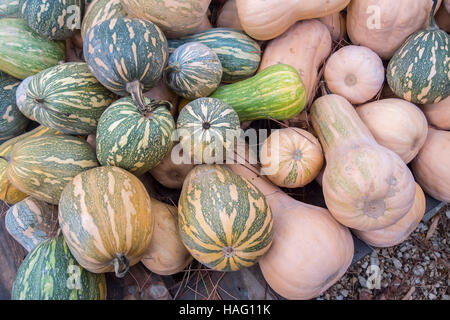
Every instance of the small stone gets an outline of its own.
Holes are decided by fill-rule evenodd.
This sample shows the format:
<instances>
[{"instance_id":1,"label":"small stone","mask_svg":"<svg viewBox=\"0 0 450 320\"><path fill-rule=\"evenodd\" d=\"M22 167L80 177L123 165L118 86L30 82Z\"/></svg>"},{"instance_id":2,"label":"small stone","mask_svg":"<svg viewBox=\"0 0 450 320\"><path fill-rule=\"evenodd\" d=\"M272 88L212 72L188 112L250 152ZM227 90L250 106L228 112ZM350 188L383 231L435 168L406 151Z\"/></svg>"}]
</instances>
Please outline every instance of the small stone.
<instances>
[{"instance_id":1,"label":"small stone","mask_svg":"<svg viewBox=\"0 0 450 320\"><path fill-rule=\"evenodd\" d=\"M442 298L442 300L450 300L450 296L448 295L443 295Z\"/></svg>"},{"instance_id":2,"label":"small stone","mask_svg":"<svg viewBox=\"0 0 450 320\"><path fill-rule=\"evenodd\" d=\"M398 259L394 258L393 257L392 261L396 269L400 269L402 268L402 264Z\"/></svg>"},{"instance_id":3,"label":"small stone","mask_svg":"<svg viewBox=\"0 0 450 320\"><path fill-rule=\"evenodd\" d=\"M358 280L360 285L362 286L360 287L367 288L367 281L364 277L360 276L358 276Z\"/></svg>"},{"instance_id":4,"label":"small stone","mask_svg":"<svg viewBox=\"0 0 450 320\"><path fill-rule=\"evenodd\" d=\"M415 282L415 284L420 284L421 280L420 282L420 279L416 279Z\"/></svg>"},{"instance_id":5,"label":"small stone","mask_svg":"<svg viewBox=\"0 0 450 320\"><path fill-rule=\"evenodd\" d=\"M450 218L450 210L446 210L446 216L449 220Z\"/></svg>"},{"instance_id":6,"label":"small stone","mask_svg":"<svg viewBox=\"0 0 450 320\"><path fill-rule=\"evenodd\" d=\"M368 262L367 261L363 263L361 267L364 269L366 269L368 265Z\"/></svg>"},{"instance_id":7,"label":"small stone","mask_svg":"<svg viewBox=\"0 0 450 320\"><path fill-rule=\"evenodd\" d=\"M410 257L411 257L409 253L405 253L404 256L405 259L410 259Z\"/></svg>"},{"instance_id":8,"label":"small stone","mask_svg":"<svg viewBox=\"0 0 450 320\"><path fill-rule=\"evenodd\" d=\"M336 300L343 300L343 296L342 295L338 295L336 298Z\"/></svg>"},{"instance_id":9,"label":"small stone","mask_svg":"<svg viewBox=\"0 0 450 320\"><path fill-rule=\"evenodd\" d=\"M434 252L434 255L438 258L442 257L441 256L439 252Z\"/></svg>"},{"instance_id":10,"label":"small stone","mask_svg":"<svg viewBox=\"0 0 450 320\"><path fill-rule=\"evenodd\" d=\"M407 248L406 246L402 246L400 249L400 252L404 252L408 249Z\"/></svg>"},{"instance_id":11,"label":"small stone","mask_svg":"<svg viewBox=\"0 0 450 320\"><path fill-rule=\"evenodd\" d=\"M402 258L403 254L400 252L398 252L397 255L398 258Z\"/></svg>"},{"instance_id":12,"label":"small stone","mask_svg":"<svg viewBox=\"0 0 450 320\"><path fill-rule=\"evenodd\" d=\"M423 275L425 271L423 267L420 265L418 265L413 271L413 273L417 276L421 276Z\"/></svg>"},{"instance_id":13,"label":"small stone","mask_svg":"<svg viewBox=\"0 0 450 320\"><path fill-rule=\"evenodd\" d=\"M408 272L409 271L409 267L408 266L404 266L404 268L403 268L405 272Z\"/></svg>"},{"instance_id":14,"label":"small stone","mask_svg":"<svg viewBox=\"0 0 450 320\"><path fill-rule=\"evenodd\" d=\"M428 295L429 299L433 300L436 299L436 295L432 293L431 293Z\"/></svg>"},{"instance_id":15,"label":"small stone","mask_svg":"<svg viewBox=\"0 0 450 320\"><path fill-rule=\"evenodd\" d=\"M341 293L343 297L347 297L349 293L349 291L345 289L341 290Z\"/></svg>"}]
</instances>

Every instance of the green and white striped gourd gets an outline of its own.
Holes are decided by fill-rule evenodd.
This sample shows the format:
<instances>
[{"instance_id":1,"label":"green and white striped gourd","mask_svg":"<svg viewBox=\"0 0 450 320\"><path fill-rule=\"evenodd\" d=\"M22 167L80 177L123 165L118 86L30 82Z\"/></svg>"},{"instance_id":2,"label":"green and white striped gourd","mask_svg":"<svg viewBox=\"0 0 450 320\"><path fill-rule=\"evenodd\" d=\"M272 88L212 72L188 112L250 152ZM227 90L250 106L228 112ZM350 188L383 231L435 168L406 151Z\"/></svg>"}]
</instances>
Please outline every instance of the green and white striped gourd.
<instances>
[{"instance_id":1,"label":"green and white striped gourd","mask_svg":"<svg viewBox=\"0 0 450 320\"><path fill-rule=\"evenodd\" d=\"M17 189L38 199L53 204L58 204L61 193L65 186L79 173L98 166L95 152L91 146L83 139L66 135L46 135L44 136L26 139L14 146L8 166L7 171L9 180Z\"/></svg>"},{"instance_id":2,"label":"green and white striped gourd","mask_svg":"<svg viewBox=\"0 0 450 320\"><path fill-rule=\"evenodd\" d=\"M21 16L34 32L47 39L54 40L64 40L69 38L74 35L77 30L81 28L81 21L84 11L84 0L21 0L20 7Z\"/></svg>"},{"instance_id":3,"label":"green and white striped gourd","mask_svg":"<svg viewBox=\"0 0 450 320\"><path fill-rule=\"evenodd\" d=\"M17 0L0 0L0 19L3 18L16 18L20 17L19 2L21 1Z\"/></svg>"},{"instance_id":4,"label":"green and white striped gourd","mask_svg":"<svg viewBox=\"0 0 450 320\"><path fill-rule=\"evenodd\" d=\"M169 45L169 52L172 53L180 46L186 43L193 42L199 42L207 46L215 52L220 60L222 65L223 71L222 82L232 82L248 78L255 74L261 61L261 50L258 43L243 32L228 28L214 28L208 30L190 35L177 39L171 39L168 41Z\"/></svg>"},{"instance_id":5,"label":"green and white striped gourd","mask_svg":"<svg viewBox=\"0 0 450 320\"><path fill-rule=\"evenodd\" d=\"M82 268L77 262L71 253L64 238L61 234L56 237L45 241L40 244L29 253L19 268L13 285L12 294L12 300L106 300L107 288L106 279L104 274L93 274Z\"/></svg>"},{"instance_id":6,"label":"green and white striped gourd","mask_svg":"<svg viewBox=\"0 0 450 320\"><path fill-rule=\"evenodd\" d=\"M430 25L427 29L419 31L411 35L397 51L392 58L389 63L387 71L387 78L389 86L396 95L410 102L421 104L432 104L440 102L450 96L450 49L449 42L450 36L444 31L439 29L435 21L434 14L437 2L437 0L433 0L434 4L430 13Z\"/></svg>"},{"instance_id":7,"label":"green and white striped gourd","mask_svg":"<svg viewBox=\"0 0 450 320\"><path fill-rule=\"evenodd\" d=\"M186 105L181 111L177 120L177 129L181 145L185 154L188 155L198 163L223 163L227 151L234 151L234 147L240 134L240 121L236 112L227 104L220 100L212 98L199 98Z\"/></svg>"},{"instance_id":8,"label":"green and white striped gourd","mask_svg":"<svg viewBox=\"0 0 450 320\"><path fill-rule=\"evenodd\" d=\"M155 101L145 97L143 102L151 108L148 112L142 113L131 97L125 97L110 105L102 115L99 121L97 129L96 141L97 157L101 165L105 166L107 165L120 167L129 171L138 176L143 174L158 164L166 155L172 146L172 135L175 129L175 122L170 112L166 106L171 104L163 101Z\"/></svg>"},{"instance_id":9,"label":"green and white striped gourd","mask_svg":"<svg viewBox=\"0 0 450 320\"><path fill-rule=\"evenodd\" d=\"M20 81L3 72L0 71L0 144L14 137L24 133L29 121L20 111L17 107L16 102L16 90L20 83Z\"/></svg>"},{"instance_id":10,"label":"green and white striped gourd","mask_svg":"<svg viewBox=\"0 0 450 320\"><path fill-rule=\"evenodd\" d=\"M0 71L3 71L18 79L22 79L35 74L42 70L49 68L56 65L61 61L65 61L65 46L64 42L54 41L48 40L40 36L36 33L27 25L23 19L9 18L0 19Z\"/></svg>"},{"instance_id":11,"label":"green and white striped gourd","mask_svg":"<svg viewBox=\"0 0 450 320\"><path fill-rule=\"evenodd\" d=\"M29 118L36 121L45 126L49 127L67 134L86 135L95 132L99 118L104 111L116 98L114 94L101 85L90 71L86 63L82 62L72 62L56 66L43 71L33 76L27 88L25 105L21 108L22 113Z\"/></svg>"},{"instance_id":12,"label":"green and white striped gourd","mask_svg":"<svg viewBox=\"0 0 450 320\"><path fill-rule=\"evenodd\" d=\"M29 252L42 242L55 236L59 228L57 214L58 210L56 206L47 203L33 198L34 197L27 197L27 198L17 203L8 210L5 217L5 226L10 235Z\"/></svg>"}]
</instances>

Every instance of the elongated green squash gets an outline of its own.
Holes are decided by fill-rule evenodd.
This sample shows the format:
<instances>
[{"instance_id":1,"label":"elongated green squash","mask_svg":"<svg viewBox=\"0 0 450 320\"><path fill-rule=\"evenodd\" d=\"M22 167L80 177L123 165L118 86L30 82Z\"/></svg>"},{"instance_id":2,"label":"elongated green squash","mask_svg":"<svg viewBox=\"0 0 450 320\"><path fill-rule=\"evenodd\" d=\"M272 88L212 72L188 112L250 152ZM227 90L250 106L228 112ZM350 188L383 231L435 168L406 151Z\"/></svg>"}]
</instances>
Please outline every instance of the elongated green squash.
<instances>
[{"instance_id":1,"label":"elongated green squash","mask_svg":"<svg viewBox=\"0 0 450 320\"><path fill-rule=\"evenodd\" d=\"M300 76L297 70L290 66L285 64L277 64L267 68L250 78L236 83L219 87L219 88L209 96L215 98L222 100L231 106L238 114L241 121L265 119L287 120L294 117L304 109L306 102L306 92Z\"/></svg>"},{"instance_id":2,"label":"elongated green squash","mask_svg":"<svg viewBox=\"0 0 450 320\"><path fill-rule=\"evenodd\" d=\"M199 42L207 46L215 52L220 60L223 69L222 82L232 82L248 78L255 74L259 66L261 59L261 50L259 44L254 40L241 31L228 28L214 28L201 32L197 33L177 39L172 39L168 40L170 53L183 44L193 42Z\"/></svg>"},{"instance_id":3,"label":"elongated green squash","mask_svg":"<svg viewBox=\"0 0 450 320\"><path fill-rule=\"evenodd\" d=\"M81 27L81 35L83 39L84 39L89 29L95 25L103 21L114 18L126 17L128 15L121 4L121 0L94 0L89 6L84 16Z\"/></svg>"},{"instance_id":4,"label":"elongated green squash","mask_svg":"<svg viewBox=\"0 0 450 320\"><path fill-rule=\"evenodd\" d=\"M29 252L45 240L53 238L59 229L57 215L57 207L31 197L27 197L27 198L17 203L8 210L5 217L5 226L10 235L18 242Z\"/></svg>"},{"instance_id":5,"label":"elongated green squash","mask_svg":"<svg viewBox=\"0 0 450 320\"><path fill-rule=\"evenodd\" d=\"M10 18L0 19L0 70L5 72L19 79L24 79L29 76L33 75L43 70L58 64L58 62L65 60L65 46L64 42L57 42L45 39L41 37L29 28L29 26L21 19Z\"/></svg>"},{"instance_id":6,"label":"elongated green squash","mask_svg":"<svg viewBox=\"0 0 450 320\"><path fill-rule=\"evenodd\" d=\"M82 62L73 62L56 66L43 71L35 75L31 80L27 87L25 103L21 110L23 114L31 119L33 119L43 125L68 134L86 135L95 132L99 118L106 108L115 100L116 96L111 92L101 85L90 71L86 63Z\"/></svg>"},{"instance_id":7,"label":"elongated green squash","mask_svg":"<svg viewBox=\"0 0 450 320\"><path fill-rule=\"evenodd\" d=\"M94 150L85 140L75 137L64 135L46 135L41 137L29 138L17 144L14 148L8 165L7 172L9 180L17 189L38 199L53 204L58 204L61 193L63 189L78 173L98 166L98 164Z\"/></svg>"},{"instance_id":8,"label":"elongated green squash","mask_svg":"<svg viewBox=\"0 0 450 320\"><path fill-rule=\"evenodd\" d=\"M71 253L62 235L60 235L54 238L44 241L30 252L20 266L13 285L12 296L12 300L106 300L106 279L104 274L94 274L87 271L80 266Z\"/></svg>"},{"instance_id":9,"label":"elongated green squash","mask_svg":"<svg viewBox=\"0 0 450 320\"><path fill-rule=\"evenodd\" d=\"M0 0L0 18L16 18L20 17L19 2L21 1L17 0Z\"/></svg>"}]
</instances>

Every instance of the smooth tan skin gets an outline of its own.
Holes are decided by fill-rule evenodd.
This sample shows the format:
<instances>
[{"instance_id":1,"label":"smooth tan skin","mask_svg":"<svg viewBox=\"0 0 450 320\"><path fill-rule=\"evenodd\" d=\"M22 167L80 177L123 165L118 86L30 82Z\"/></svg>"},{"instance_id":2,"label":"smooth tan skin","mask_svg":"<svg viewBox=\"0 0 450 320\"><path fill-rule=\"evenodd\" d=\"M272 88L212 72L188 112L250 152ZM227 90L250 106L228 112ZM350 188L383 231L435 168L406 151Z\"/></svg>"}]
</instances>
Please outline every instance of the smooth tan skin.
<instances>
[{"instance_id":1,"label":"smooth tan skin","mask_svg":"<svg viewBox=\"0 0 450 320\"><path fill-rule=\"evenodd\" d=\"M446 202L450 202L450 131L439 130L429 127L427 140L417 156L412 162L412 168L417 181L426 193L438 200Z\"/></svg>"},{"instance_id":2,"label":"smooth tan skin","mask_svg":"<svg viewBox=\"0 0 450 320\"><path fill-rule=\"evenodd\" d=\"M165 83L162 79L161 79L156 86L151 89L145 93L144 92L144 96L145 96L152 99L157 100L169 101L172 105L171 114L174 116L176 113L178 106L179 99L180 99L178 95L171 90Z\"/></svg>"},{"instance_id":3,"label":"smooth tan skin","mask_svg":"<svg viewBox=\"0 0 450 320\"><path fill-rule=\"evenodd\" d=\"M307 0L236 0L240 22L246 33L256 40L270 40L282 34L297 21L323 17L340 11L347 6L350 0L317 0L313 1Z\"/></svg>"},{"instance_id":4,"label":"smooth tan skin","mask_svg":"<svg viewBox=\"0 0 450 320\"><path fill-rule=\"evenodd\" d=\"M445 1L445 5L441 5L441 6L435 16L436 20L437 23L440 28L448 33L450 33L450 1L446 0Z\"/></svg>"},{"instance_id":5,"label":"smooth tan skin","mask_svg":"<svg viewBox=\"0 0 450 320\"><path fill-rule=\"evenodd\" d=\"M318 81L318 74L319 68L325 61L331 53L332 45L331 35L326 26L317 20L299 21L282 35L268 43L263 55L260 67L258 72L272 65L282 63L288 64L294 67L299 73L307 93L307 103L309 104L314 97Z\"/></svg>"},{"instance_id":6,"label":"smooth tan skin","mask_svg":"<svg viewBox=\"0 0 450 320\"><path fill-rule=\"evenodd\" d=\"M361 119L369 129L376 140L379 144L393 151L399 155L405 163L409 163L418 153L424 144L427 136L428 126L425 116L418 106L401 99L394 98L392 99L384 99L359 106L356 110Z\"/></svg>"},{"instance_id":7,"label":"smooth tan skin","mask_svg":"<svg viewBox=\"0 0 450 320\"><path fill-rule=\"evenodd\" d=\"M217 18L217 27L223 27L230 28L238 30L243 30L242 26L239 19L236 3L236 0L228 0L220 10L220 11Z\"/></svg>"},{"instance_id":8,"label":"smooth tan skin","mask_svg":"<svg viewBox=\"0 0 450 320\"><path fill-rule=\"evenodd\" d=\"M320 18L319 21L326 25L330 32L333 41L338 42L345 38L346 34L346 21L345 16L340 12L339 12Z\"/></svg>"},{"instance_id":9,"label":"smooth tan skin","mask_svg":"<svg viewBox=\"0 0 450 320\"><path fill-rule=\"evenodd\" d=\"M430 125L432 125L439 129L444 130L450 130L450 96L437 104L423 105L421 107Z\"/></svg>"}]
</instances>

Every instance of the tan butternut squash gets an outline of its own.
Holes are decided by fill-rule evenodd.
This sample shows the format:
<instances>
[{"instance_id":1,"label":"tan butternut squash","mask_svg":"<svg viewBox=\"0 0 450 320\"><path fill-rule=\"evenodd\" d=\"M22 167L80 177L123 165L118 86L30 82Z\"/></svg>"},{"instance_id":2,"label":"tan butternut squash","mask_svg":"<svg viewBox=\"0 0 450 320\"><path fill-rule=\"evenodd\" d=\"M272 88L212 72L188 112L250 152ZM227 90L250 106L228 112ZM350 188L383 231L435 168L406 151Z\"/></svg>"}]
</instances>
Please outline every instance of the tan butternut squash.
<instances>
[{"instance_id":1,"label":"tan butternut squash","mask_svg":"<svg viewBox=\"0 0 450 320\"><path fill-rule=\"evenodd\" d=\"M326 164L322 183L325 201L329 210L340 223L357 230L370 231L387 227L398 221L409 211L413 204L415 193L415 185L413 177L409 169L400 157L392 151L378 144L353 107L345 98L333 94L320 97L313 104L311 110L311 121L325 152Z\"/></svg>"},{"instance_id":2,"label":"tan butternut squash","mask_svg":"<svg viewBox=\"0 0 450 320\"><path fill-rule=\"evenodd\" d=\"M336 12L336 13L320 18L319 21L326 25L330 32L333 41L338 42L344 39L347 33L346 26L346 19L344 15L340 12Z\"/></svg>"},{"instance_id":3,"label":"tan butternut squash","mask_svg":"<svg viewBox=\"0 0 450 320\"><path fill-rule=\"evenodd\" d=\"M236 0L240 22L245 32L255 39L260 40L267 40L272 39L282 34L292 26L296 21L323 17L340 11L347 6L350 0L317 0L313 1L307 0L286 0L282 1L276 0Z\"/></svg>"},{"instance_id":4,"label":"tan butternut squash","mask_svg":"<svg viewBox=\"0 0 450 320\"><path fill-rule=\"evenodd\" d=\"M217 27L223 27L230 28L238 30L243 30L242 26L240 22L237 10L236 1L237 0L228 0L220 10L218 14L217 21Z\"/></svg>"},{"instance_id":5,"label":"tan butternut squash","mask_svg":"<svg viewBox=\"0 0 450 320\"><path fill-rule=\"evenodd\" d=\"M436 104L422 105L421 107L427 119L429 124L434 126L442 130L450 130L450 96L444 100Z\"/></svg>"}]
</instances>

